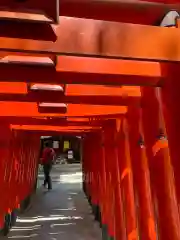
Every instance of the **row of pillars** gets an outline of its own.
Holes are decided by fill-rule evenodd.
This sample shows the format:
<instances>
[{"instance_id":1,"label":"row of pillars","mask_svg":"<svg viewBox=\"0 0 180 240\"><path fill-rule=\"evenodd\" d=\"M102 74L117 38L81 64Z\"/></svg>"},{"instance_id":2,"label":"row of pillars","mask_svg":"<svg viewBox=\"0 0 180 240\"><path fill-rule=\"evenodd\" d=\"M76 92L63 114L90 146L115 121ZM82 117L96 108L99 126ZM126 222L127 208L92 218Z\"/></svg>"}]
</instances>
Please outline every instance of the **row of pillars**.
<instances>
[{"instance_id":1,"label":"row of pillars","mask_svg":"<svg viewBox=\"0 0 180 240\"><path fill-rule=\"evenodd\" d=\"M105 121L100 132L92 133L85 137L83 141L83 160L84 190L89 200L96 218L100 221L104 239L131 240L180 240L180 215L179 211L180 197L180 143L179 139L180 133L180 116L179 112L180 94L178 90L180 83L176 79L178 74L175 67L169 79L161 89L146 87L142 88L142 98L141 105L128 107L128 111L126 115L120 119Z\"/></svg>"}]
</instances>

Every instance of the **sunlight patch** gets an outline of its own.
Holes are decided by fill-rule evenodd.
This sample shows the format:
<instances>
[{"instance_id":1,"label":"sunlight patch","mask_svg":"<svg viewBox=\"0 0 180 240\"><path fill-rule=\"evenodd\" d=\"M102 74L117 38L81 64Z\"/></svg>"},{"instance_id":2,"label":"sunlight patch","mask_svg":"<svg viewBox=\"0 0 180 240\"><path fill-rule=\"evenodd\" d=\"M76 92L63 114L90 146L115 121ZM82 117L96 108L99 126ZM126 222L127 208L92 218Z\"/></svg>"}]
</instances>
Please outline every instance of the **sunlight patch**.
<instances>
[{"instance_id":1,"label":"sunlight patch","mask_svg":"<svg viewBox=\"0 0 180 240\"><path fill-rule=\"evenodd\" d=\"M75 172L77 173L66 174L62 174L60 177L60 183L82 183L82 172Z\"/></svg>"},{"instance_id":2,"label":"sunlight patch","mask_svg":"<svg viewBox=\"0 0 180 240\"><path fill-rule=\"evenodd\" d=\"M22 223L32 223L44 221L50 221L65 220L76 220L83 219L82 217L78 216L69 216L58 215L54 216L44 217L28 218L19 218L18 217L17 222Z\"/></svg>"}]
</instances>

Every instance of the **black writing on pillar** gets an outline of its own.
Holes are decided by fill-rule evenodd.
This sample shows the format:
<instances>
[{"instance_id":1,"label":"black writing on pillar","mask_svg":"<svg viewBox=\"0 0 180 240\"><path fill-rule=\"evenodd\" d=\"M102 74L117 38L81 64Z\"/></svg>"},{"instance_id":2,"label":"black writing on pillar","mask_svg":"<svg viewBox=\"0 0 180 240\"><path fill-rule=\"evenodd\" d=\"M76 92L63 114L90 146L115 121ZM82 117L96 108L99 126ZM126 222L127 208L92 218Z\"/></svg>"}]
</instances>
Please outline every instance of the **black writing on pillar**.
<instances>
[{"instance_id":1,"label":"black writing on pillar","mask_svg":"<svg viewBox=\"0 0 180 240\"><path fill-rule=\"evenodd\" d=\"M140 135L138 142L138 144L142 149L144 146L144 140L142 136Z\"/></svg>"},{"instance_id":2,"label":"black writing on pillar","mask_svg":"<svg viewBox=\"0 0 180 240\"><path fill-rule=\"evenodd\" d=\"M166 135L164 133L163 129L159 129L158 139L161 140L167 140Z\"/></svg>"}]
</instances>

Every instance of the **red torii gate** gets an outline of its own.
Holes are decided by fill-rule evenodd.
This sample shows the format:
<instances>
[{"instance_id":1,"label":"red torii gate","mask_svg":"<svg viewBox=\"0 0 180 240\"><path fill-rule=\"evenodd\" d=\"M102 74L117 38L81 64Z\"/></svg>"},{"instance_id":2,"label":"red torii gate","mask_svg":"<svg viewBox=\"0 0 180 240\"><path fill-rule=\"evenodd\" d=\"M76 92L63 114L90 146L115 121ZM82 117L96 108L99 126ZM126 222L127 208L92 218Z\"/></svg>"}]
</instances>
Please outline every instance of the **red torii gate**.
<instances>
[{"instance_id":1,"label":"red torii gate","mask_svg":"<svg viewBox=\"0 0 180 240\"><path fill-rule=\"evenodd\" d=\"M111 238L122 239L149 239L154 240L158 238L180 240L179 224L180 224L178 207L180 199L179 172L179 124L180 116L178 108L179 93L178 68L180 57L178 20L175 28L171 29L162 27L139 25L140 24L154 25L157 21L161 21L167 11L173 9L179 11L179 6L176 1L170 1L165 5L163 1L153 2L139 1L129 2L121 1L61 0L60 9L65 16L72 16L72 18L60 16L60 23L55 25L49 24L58 22L59 13L57 5L58 1L54 1L50 8L46 4L42 7L33 1L29 3L17 4L14 11L18 12L22 6L32 10L44 10L43 14L30 15L18 13L14 15L4 11L11 10L14 5L10 0L3 3L0 18L6 19L19 18L30 21L32 23L14 23L10 21L1 27L0 48L2 52L0 66L0 78L2 81L19 82L67 84L126 85L141 86L141 94L134 97L137 101L134 105L131 100L122 101L124 96L122 91L121 101L117 100L112 101L109 105L119 104L124 106L95 106L91 99L80 98L82 102L92 104L88 106L75 104L82 95L78 93L77 98L67 95L63 96L60 101L70 103L67 108L67 113L38 113L38 100L48 101L44 94L40 100L40 94L29 92L24 96L20 93L13 97L5 90L0 95L0 99L6 101L0 103L0 115L2 120L12 127L11 131L21 135L25 132L21 129L32 130L33 134L37 131L55 131L56 125L47 128L42 119L33 121L31 117L57 117L96 118L96 121L88 122L92 132L74 122L75 126L69 130L62 127L58 130L67 134L86 133L86 137L84 141L84 172L88 177L93 172L95 176L90 181L86 179L86 192L91 198L91 203L101 209L103 229L106 225L108 234ZM115 23L110 21L123 21L137 24ZM156 89L149 86L162 87L158 96ZM103 102L102 96L97 96L97 102ZM99 174L102 188L97 186ZM99 20L79 19L73 17L100 19ZM22 200L27 194L24 189L23 195L20 194ZM41 121L41 126L37 126L37 121ZM100 124L100 129L92 124ZM51 125L51 120L44 119ZM54 99L51 93L49 100ZM4 202L6 211L8 204ZM27 126L29 119L32 124ZM131 98L130 92L126 98ZM97 158L101 164L96 164ZM121 216L125 213L126 219ZM157 223L159 228L154 228ZM28 27L28 32L24 29ZM106 22L101 20L110 20Z\"/></svg>"}]
</instances>

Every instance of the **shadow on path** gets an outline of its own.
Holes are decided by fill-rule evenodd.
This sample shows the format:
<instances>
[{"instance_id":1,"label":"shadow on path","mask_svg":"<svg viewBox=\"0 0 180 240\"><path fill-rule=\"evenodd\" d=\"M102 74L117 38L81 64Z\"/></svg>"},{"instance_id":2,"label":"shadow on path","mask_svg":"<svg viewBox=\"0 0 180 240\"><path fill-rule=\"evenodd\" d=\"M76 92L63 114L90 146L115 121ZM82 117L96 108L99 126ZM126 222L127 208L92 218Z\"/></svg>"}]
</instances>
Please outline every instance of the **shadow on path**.
<instances>
[{"instance_id":1,"label":"shadow on path","mask_svg":"<svg viewBox=\"0 0 180 240\"><path fill-rule=\"evenodd\" d=\"M49 192L41 187L43 179L43 175L40 171L39 176L37 195L34 198L32 206L27 213L18 218L16 226L12 229L8 237L2 239L13 239L52 240L97 240L101 240L101 231L98 224L94 220L94 218L91 214L91 210L85 197L82 191L82 179L81 166L77 164L75 165L58 165L54 167L52 174L53 190Z\"/></svg>"}]
</instances>

